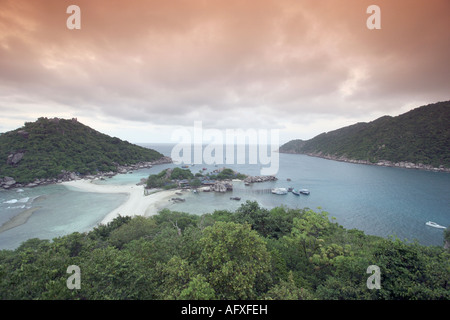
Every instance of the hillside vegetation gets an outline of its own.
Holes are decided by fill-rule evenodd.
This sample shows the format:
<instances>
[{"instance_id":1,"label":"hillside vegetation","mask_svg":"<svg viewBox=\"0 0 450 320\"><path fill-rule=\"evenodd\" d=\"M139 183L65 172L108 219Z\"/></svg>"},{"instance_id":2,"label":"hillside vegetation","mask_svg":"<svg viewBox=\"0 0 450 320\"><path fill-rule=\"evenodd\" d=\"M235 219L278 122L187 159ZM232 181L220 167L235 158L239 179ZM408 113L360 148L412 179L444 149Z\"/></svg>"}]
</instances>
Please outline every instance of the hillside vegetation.
<instances>
[{"instance_id":1,"label":"hillside vegetation","mask_svg":"<svg viewBox=\"0 0 450 320\"><path fill-rule=\"evenodd\" d=\"M29 239L14 251L0 250L0 299L165 299L176 300L219 299L223 300L260 299L286 300L311 299L450 299L450 253L442 247L428 247L413 243L367 235L357 230L347 230L331 220L326 212L278 207L270 210L260 207L258 203L248 201L234 212L221 210L199 216L165 210L151 217L119 217L106 225L101 225L86 234L75 233L52 240ZM80 289L69 290L66 283L70 275L66 271L70 265L77 265L81 270ZM368 266L377 265L380 271L380 289L367 288Z\"/></svg>"},{"instance_id":2,"label":"hillside vegetation","mask_svg":"<svg viewBox=\"0 0 450 320\"><path fill-rule=\"evenodd\" d=\"M36 179L45 178L56 178L62 171L75 172L82 174L94 174L98 172L116 171L118 165L133 164L139 162L149 162L159 159L164 156L156 151L138 146L122 140L101 133L79 122L75 119L69 120L54 118L55 119L40 118L35 122L28 122L21 128L0 135L0 177L11 177L18 182L23 183L30 182Z\"/></svg>"},{"instance_id":3,"label":"hillside vegetation","mask_svg":"<svg viewBox=\"0 0 450 320\"><path fill-rule=\"evenodd\" d=\"M447 101L420 107L396 117L385 116L368 123L359 123L326 133L321 134L307 141L299 140L293 140L280 147L280 152L308 154L322 156L342 157L350 159L363 160L373 163L383 160L390 161L394 163L403 162L410 162L418 164L430 165L436 168L440 166L450 169L450 101Z\"/></svg>"}]
</instances>

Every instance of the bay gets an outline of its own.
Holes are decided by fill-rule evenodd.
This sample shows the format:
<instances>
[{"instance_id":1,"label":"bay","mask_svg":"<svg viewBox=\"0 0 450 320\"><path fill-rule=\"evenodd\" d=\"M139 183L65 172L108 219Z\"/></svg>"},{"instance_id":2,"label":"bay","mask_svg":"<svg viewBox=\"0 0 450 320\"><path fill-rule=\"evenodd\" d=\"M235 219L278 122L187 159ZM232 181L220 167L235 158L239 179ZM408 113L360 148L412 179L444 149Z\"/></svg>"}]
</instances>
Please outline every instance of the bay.
<instances>
[{"instance_id":1,"label":"bay","mask_svg":"<svg viewBox=\"0 0 450 320\"><path fill-rule=\"evenodd\" d=\"M345 163L302 155L284 154L276 154L279 158L279 168L276 182L256 183L251 186L246 186L241 182L234 182L234 191L225 194L211 193L187 193L185 202L169 205L171 210L200 214L211 212L217 209L236 210L245 200L258 201L262 207L270 208L282 205L294 208L308 208L327 211L345 228L356 228L366 233L385 237L394 236L411 241L415 240L424 245L443 245L443 230L427 226L424 223L430 220L445 226L450 226L450 174L426 171ZM106 214L121 204L126 199L125 195L98 194L74 191L60 185L51 185L29 189L0 191L0 225L22 212L31 208L37 208L24 224L0 233L0 249L14 249L22 242L30 238L50 239L76 231L81 232L90 230L98 224ZM141 179L167 168L178 167L182 164L164 164L148 169L138 170L130 174L123 174L97 183L106 184L135 184ZM247 153L246 164L198 164L189 166L192 172L210 172L221 167L228 167L245 174L259 175L262 165L249 163ZM260 192L275 187L307 188L311 192L309 196L281 195ZM174 144L141 144L170 156ZM241 201L229 200L234 196L241 197Z\"/></svg>"},{"instance_id":2,"label":"bay","mask_svg":"<svg viewBox=\"0 0 450 320\"><path fill-rule=\"evenodd\" d=\"M303 155L289 154L279 154L279 169L276 182L256 183L249 187L235 183L233 192L224 194L210 193L200 193L196 195L190 195L188 200L174 205L171 209L196 214L212 212L216 209L236 210L245 200L257 201L266 208L271 208L284 205L293 208L308 208L327 211L340 224L349 229L356 228L368 234L386 237L394 236L404 240L412 241L416 240L423 245L443 245L443 230L424 225L429 220L445 226L450 226L450 174L446 173L418 170L347 163ZM260 194L251 190L266 190L275 187L305 188L310 190L310 196L296 196L290 193L286 195ZM262 165L224 165L244 174L258 175ZM169 145L159 147L161 151L170 156ZM240 202L230 200L230 197L242 197ZM218 168L202 164L210 171ZM197 165L190 169L196 173Z\"/></svg>"}]
</instances>

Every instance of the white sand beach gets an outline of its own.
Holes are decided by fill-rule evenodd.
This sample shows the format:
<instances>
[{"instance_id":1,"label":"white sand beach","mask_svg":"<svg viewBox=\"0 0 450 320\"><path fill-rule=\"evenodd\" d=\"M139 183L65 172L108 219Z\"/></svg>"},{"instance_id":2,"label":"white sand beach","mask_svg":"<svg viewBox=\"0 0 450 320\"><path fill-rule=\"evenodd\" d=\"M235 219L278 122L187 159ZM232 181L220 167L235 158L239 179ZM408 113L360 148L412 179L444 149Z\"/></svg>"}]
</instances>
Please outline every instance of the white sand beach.
<instances>
[{"instance_id":1,"label":"white sand beach","mask_svg":"<svg viewBox=\"0 0 450 320\"><path fill-rule=\"evenodd\" d=\"M88 180L77 180L73 181L64 182L61 184L71 188L79 189L77 191L85 192L119 194L119 193L128 195L127 200L121 205L109 213L101 222L101 224L106 224L118 216L136 216L134 215L150 216L155 214L160 210L171 204L170 199L175 196L176 190L164 190L155 192L145 196L143 186L129 185L102 185L96 184Z\"/></svg>"}]
</instances>

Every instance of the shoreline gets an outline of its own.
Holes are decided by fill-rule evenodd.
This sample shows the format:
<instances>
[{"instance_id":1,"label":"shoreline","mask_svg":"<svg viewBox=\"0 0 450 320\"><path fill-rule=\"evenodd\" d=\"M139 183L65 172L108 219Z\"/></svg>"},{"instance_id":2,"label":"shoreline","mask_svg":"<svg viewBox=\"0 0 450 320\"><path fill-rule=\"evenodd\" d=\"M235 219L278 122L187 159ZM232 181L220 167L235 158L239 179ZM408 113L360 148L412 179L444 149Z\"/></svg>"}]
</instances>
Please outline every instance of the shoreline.
<instances>
[{"instance_id":1,"label":"shoreline","mask_svg":"<svg viewBox=\"0 0 450 320\"><path fill-rule=\"evenodd\" d=\"M361 164L366 165L387 167L407 169L412 169L425 171L440 172L450 173L450 168L441 167L437 168L430 165L425 165L421 163L418 164L406 161L397 162L393 162L388 160L380 160L375 163L365 160L350 159L345 157L339 156L341 157L330 155L324 155L320 153L307 153L287 152L283 152L277 151L280 153L289 154L306 155L312 157L320 158L334 161L350 163L355 164Z\"/></svg>"},{"instance_id":2,"label":"shoreline","mask_svg":"<svg viewBox=\"0 0 450 320\"><path fill-rule=\"evenodd\" d=\"M126 174L131 171L138 170L146 168L150 168L156 165L172 163L172 159L170 157L164 156L157 160L149 162L140 162L130 165L118 165L115 172L114 171L104 172L99 172L95 174L91 174L81 175L78 173L62 170L61 174L57 177L49 178L35 178L33 182L20 183L16 182L13 177L6 177L0 178L0 190L11 190L21 188L29 188L46 185L59 184L80 179L93 179L97 178L101 179L110 178L118 174Z\"/></svg>"},{"instance_id":3,"label":"shoreline","mask_svg":"<svg viewBox=\"0 0 450 320\"><path fill-rule=\"evenodd\" d=\"M144 189L142 186L130 185L102 185L96 184L88 180L76 180L60 183L64 186L75 191L84 192L100 193L119 194L127 194L128 196L124 202L105 216L99 224L107 224L120 215L123 216L138 216L138 215L146 217L157 214L158 212L171 204L170 199L175 196L177 190L166 190L154 189L155 192L148 195L144 195Z\"/></svg>"}]
</instances>

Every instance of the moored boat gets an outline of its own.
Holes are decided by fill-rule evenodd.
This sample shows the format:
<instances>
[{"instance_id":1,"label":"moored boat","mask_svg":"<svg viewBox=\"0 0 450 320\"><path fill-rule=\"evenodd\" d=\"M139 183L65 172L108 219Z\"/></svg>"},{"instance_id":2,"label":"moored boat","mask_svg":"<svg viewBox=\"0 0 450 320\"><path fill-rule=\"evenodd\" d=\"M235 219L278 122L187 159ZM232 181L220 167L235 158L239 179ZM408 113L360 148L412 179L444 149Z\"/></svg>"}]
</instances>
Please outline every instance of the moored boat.
<instances>
[{"instance_id":1,"label":"moored boat","mask_svg":"<svg viewBox=\"0 0 450 320\"><path fill-rule=\"evenodd\" d=\"M285 188L275 188L270 191L274 194L280 195L284 195L288 193L287 189Z\"/></svg>"},{"instance_id":2,"label":"moored boat","mask_svg":"<svg viewBox=\"0 0 450 320\"><path fill-rule=\"evenodd\" d=\"M429 221L425 223L426 225L437 228L445 229L447 228L443 226L436 223L432 221Z\"/></svg>"},{"instance_id":3,"label":"moored boat","mask_svg":"<svg viewBox=\"0 0 450 320\"><path fill-rule=\"evenodd\" d=\"M310 193L311 192L307 189L303 189L299 190L300 193L305 195L309 195Z\"/></svg>"}]
</instances>

